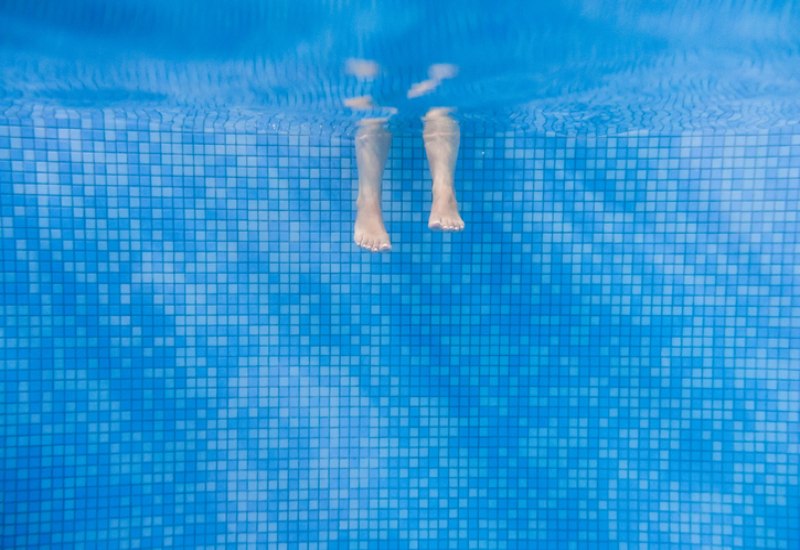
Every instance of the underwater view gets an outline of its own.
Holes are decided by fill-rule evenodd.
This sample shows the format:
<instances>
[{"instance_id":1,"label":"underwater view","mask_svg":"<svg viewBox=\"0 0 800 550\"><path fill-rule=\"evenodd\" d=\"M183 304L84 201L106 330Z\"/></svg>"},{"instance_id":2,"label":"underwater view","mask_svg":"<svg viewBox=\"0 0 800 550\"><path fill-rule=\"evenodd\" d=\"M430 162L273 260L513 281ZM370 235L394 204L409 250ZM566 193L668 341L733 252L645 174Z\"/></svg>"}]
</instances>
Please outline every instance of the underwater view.
<instances>
[{"instance_id":1,"label":"underwater view","mask_svg":"<svg viewBox=\"0 0 800 550\"><path fill-rule=\"evenodd\" d=\"M429 0L0 0L0 548L529 549L799 549L800 532L800 4L789 1L666 2Z\"/></svg>"}]
</instances>

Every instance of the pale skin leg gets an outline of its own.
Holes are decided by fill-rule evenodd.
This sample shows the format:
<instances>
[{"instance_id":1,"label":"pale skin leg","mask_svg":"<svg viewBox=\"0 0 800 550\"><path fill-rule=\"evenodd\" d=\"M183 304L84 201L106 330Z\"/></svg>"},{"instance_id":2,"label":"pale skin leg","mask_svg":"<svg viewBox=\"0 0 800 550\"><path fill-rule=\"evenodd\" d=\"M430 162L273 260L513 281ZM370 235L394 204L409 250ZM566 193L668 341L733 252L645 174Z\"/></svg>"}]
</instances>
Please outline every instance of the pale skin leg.
<instances>
[{"instance_id":1,"label":"pale skin leg","mask_svg":"<svg viewBox=\"0 0 800 550\"><path fill-rule=\"evenodd\" d=\"M454 174L460 140L460 133L458 124L449 114L447 109L430 109L423 119L424 123L423 137L433 183L432 191L433 195L433 201L428 224L429 228L444 231L460 231L464 229L464 222L459 214L454 185Z\"/></svg>"},{"instance_id":2,"label":"pale skin leg","mask_svg":"<svg viewBox=\"0 0 800 550\"><path fill-rule=\"evenodd\" d=\"M357 215L355 224L354 239L355 243L364 248L375 252L391 250L390 240L383 221L381 206L381 185L383 172L391 144L391 135L381 119L367 119L361 122L356 137L356 154L358 177Z\"/></svg>"}]
</instances>

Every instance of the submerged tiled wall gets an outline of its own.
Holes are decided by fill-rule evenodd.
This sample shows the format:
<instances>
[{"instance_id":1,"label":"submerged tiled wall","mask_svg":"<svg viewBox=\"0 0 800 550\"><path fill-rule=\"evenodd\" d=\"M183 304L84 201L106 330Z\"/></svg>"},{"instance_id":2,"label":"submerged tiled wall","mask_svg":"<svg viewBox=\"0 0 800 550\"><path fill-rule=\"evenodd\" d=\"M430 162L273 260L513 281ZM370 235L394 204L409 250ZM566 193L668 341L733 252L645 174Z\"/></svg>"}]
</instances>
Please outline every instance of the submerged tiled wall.
<instances>
[{"instance_id":1,"label":"submerged tiled wall","mask_svg":"<svg viewBox=\"0 0 800 550\"><path fill-rule=\"evenodd\" d=\"M3 547L360 548L798 548L800 542L800 131L780 130L750 134L578 137L490 134L465 124L456 182L467 230L455 235L428 232L429 184L420 128L406 128L396 134L385 181L384 211L395 250L378 256L358 250L351 242L356 173L352 138L169 124L102 111L50 111L4 119L0 125L0 414Z\"/></svg>"}]
</instances>

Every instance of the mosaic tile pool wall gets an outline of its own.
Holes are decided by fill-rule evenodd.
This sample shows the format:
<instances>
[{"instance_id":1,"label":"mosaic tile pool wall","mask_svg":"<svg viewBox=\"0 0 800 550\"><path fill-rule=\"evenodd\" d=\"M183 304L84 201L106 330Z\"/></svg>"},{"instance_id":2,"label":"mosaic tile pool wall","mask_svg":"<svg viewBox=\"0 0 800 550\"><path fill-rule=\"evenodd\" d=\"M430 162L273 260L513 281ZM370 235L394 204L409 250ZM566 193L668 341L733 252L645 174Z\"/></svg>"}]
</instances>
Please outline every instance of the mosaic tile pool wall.
<instances>
[{"instance_id":1,"label":"mosaic tile pool wall","mask_svg":"<svg viewBox=\"0 0 800 550\"><path fill-rule=\"evenodd\" d=\"M372 255L351 244L356 180L353 137L242 129L198 122L176 125L102 111L44 110L7 117L0 122L0 377L2 457L2 547L7 548L795 548L800 547L800 291L800 130L750 133L556 137L492 132L464 124L456 179L467 231L453 235L428 232L429 182L420 128L396 133L385 180L384 211L395 250Z\"/></svg>"}]
</instances>

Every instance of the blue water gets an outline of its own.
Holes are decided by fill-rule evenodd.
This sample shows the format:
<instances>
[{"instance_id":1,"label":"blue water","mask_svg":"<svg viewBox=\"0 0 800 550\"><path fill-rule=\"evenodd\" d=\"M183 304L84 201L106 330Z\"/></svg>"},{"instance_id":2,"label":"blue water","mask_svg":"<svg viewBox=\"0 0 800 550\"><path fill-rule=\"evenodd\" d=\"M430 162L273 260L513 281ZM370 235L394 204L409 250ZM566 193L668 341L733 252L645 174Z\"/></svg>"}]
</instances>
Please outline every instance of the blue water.
<instances>
[{"instance_id":1,"label":"blue water","mask_svg":"<svg viewBox=\"0 0 800 550\"><path fill-rule=\"evenodd\" d=\"M800 34L800 13L791 2L683 2L667 5L455 1L407 2L7 1L0 2L0 546L4 548L800 548ZM353 137L358 117L342 101L371 95L395 136L384 180L384 213L394 250L380 255L363 252L352 243L356 174ZM446 235L426 229L430 184L419 117L433 105L452 106L463 136L455 178L466 232ZM460 73L423 98L405 93L437 61L455 64ZM344 69L351 58L374 60L382 69L373 79L357 78Z\"/></svg>"}]
</instances>

